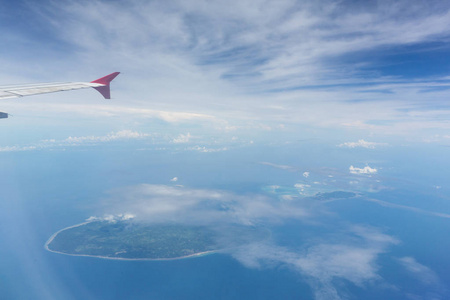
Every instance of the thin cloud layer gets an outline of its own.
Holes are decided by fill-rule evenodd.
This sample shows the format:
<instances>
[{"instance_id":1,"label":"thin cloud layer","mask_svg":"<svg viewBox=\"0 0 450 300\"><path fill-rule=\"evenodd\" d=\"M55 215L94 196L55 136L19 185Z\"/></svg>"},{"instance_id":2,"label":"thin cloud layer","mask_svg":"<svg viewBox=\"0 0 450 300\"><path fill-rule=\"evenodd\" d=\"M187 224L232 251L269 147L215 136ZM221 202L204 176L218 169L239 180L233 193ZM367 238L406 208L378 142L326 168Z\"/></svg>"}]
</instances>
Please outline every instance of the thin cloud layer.
<instances>
[{"instance_id":1,"label":"thin cloud layer","mask_svg":"<svg viewBox=\"0 0 450 300\"><path fill-rule=\"evenodd\" d=\"M178 186L144 184L119 190L114 192L115 196L105 201L102 208L103 213L114 215L128 213L136 216L136 220L146 222L167 222L213 224L234 224L251 225L263 221L276 222L285 218L306 218L310 213L307 209L294 203L275 201L267 196L257 195L242 196L218 190L194 189Z\"/></svg>"},{"instance_id":2,"label":"thin cloud layer","mask_svg":"<svg viewBox=\"0 0 450 300\"><path fill-rule=\"evenodd\" d=\"M123 76L116 82L118 98L127 100L124 107L111 110L103 105L102 110L89 110L92 103L80 98L79 111L119 115L122 111L136 115L159 117L171 123L186 118L198 121L207 117L251 121L260 120L267 127L269 122L294 123L330 128L347 128L385 134L407 134L413 132L415 137L419 137L421 131L431 129L437 134L449 129L450 107L447 103L449 78L439 74L410 77L410 71L392 75L391 65L404 63L386 59L401 51L413 56L418 54L418 49L433 54L436 49L429 46L439 42L446 45L450 26L450 5L441 1L415 2L413 6L407 1L379 1L362 5L356 2L327 0L301 2L287 0L272 2L263 0L253 1L205 2L201 0L166 2L137 1L59 1L44 5L30 5L41 29L64 49L61 60L73 61L78 67L80 75L113 68L123 71ZM45 79L53 76L67 78L67 70L77 69L67 64L53 63L54 52L43 58L44 66L28 71L30 77L42 77L43 69L48 70ZM27 33L4 34L31 43L35 49L49 49L40 40ZM15 73L19 69L16 65L29 65L28 61L18 61L9 71ZM181 113L159 113L158 107ZM65 109L58 105L57 110Z\"/></svg>"},{"instance_id":3,"label":"thin cloud layer","mask_svg":"<svg viewBox=\"0 0 450 300\"><path fill-rule=\"evenodd\" d=\"M416 261L416 259L408 256L409 257L403 257L398 259L398 260L407 271L409 272L423 283L429 285L436 285L440 283L440 281L436 273L426 266L423 265Z\"/></svg>"},{"instance_id":4,"label":"thin cloud layer","mask_svg":"<svg viewBox=\"0 0 450 300\"><path fill-rule=\"evenodd\" d=\"M64 143L73 144L96 143L99 142L109 142L119 140L139 139L144 138L150 136L149 134L142 133L129 130L122 130L120 131L111 133L104 136L91 136L73 137L71 136L60 142ZM55 140L47 140L46 142L51 142Z\"/></svg>"},{"instance_id":5,"label":"thin cloud layer","mask_svg":"<svg viewBox=\"0 0 450 300\"><path fill-rule=\"evenodd\" d=\"M326 240L320 235L304 241L298 246L286 246L282 244L275 244L276 238L236 245L228 233L231 226L255 226L262 225L281 226L288 220L303 220L309 222L319 216L321 208L317 204L317 200L306 198L291 198L287 200L270 198L264 195L239 195L219 190L196 189L178 186L144 184L110 192L111 196L105 199L100 209L105 215L100 219L112 222L126 218L135 222L158 223L170 223L206 225L219 233L219 241L224 247L223 253L227 253L249 268L261 268L287 266L305 278L311 287L316 299L343 299L335 280L345 280L362 287L373 282L382 282L383 280L378 273L379 267L376 261L380 255L388 251L390 247L397 244L398 240L372 227L336 224L331 227ZM98 220L91 216L91 220ZM306 226L304 230L310 230Z\"/></svg>"},{"instance_id":6,"label":"thin cloud layer","mask_svg":"<svg viewBox=\"0 0 450 300\"><path fill-rule=\"evenodd\" d=\"M182 58L176 54L187 53L190 61L179 61L180 65L192 70L194 64L216 66L223 76L229 80L238 77L247 83L266 84L266 88L288 88L297 83L316 83L317 78L328 80L337 73L336 66L322 64L323 59L389 45L401 45L431 41L448 35L448 6L437 2L427 5L410 6L408 1L400 1L394 6L388 1L382 1L375 5L359 6L350 2L339 2L327 0L318 2L308 1L300 5L290 0L278 1L276 5L267 1L233 1L224 5L218 2L206 4L202 1L176 1L172 5L140 1L120 3L102 2L64 2L54 6L55 11L74 17L75 22L69 23L63 19L56 19L54 25L67 25L58 33L69 42L93 51L108 47L115 54L133 49L135 54L144 54L143 50L152 50L156 58L149 63L155 63L159 58L167 71L169 63ZM340 69L341 77L350 79L350 72ZM121 21L114 24L108 22L111 15ZM88 12L101 10L105 13L100 16ZM335 76L334 82L342 81ZM80 30L89 27L90 31ZM107 38L115 36L115 40Z\"/></svg>"},{"instance_id":7,"label":"thin cloud layer","mask_svg":"<svg viewBox=\"0 0 450 300\"><path fill-rule=\"evenodd\" d=\"M171 124L188 123L192 122L197 123L204 123L209 125L216 124L222 125L225 121L217 118L211 115L192 112L172 110L165 110L151 109L137 105L129 106L124 106L128 103L121 103L121 105L100 105L92 103L83 103L79 96L68 93L45 96L48 98L58 99L58 102L42 101L32 101L24 103L19 103L14 100L5 100L2 104L2 109L10 111L25 111L34 115L39 115L47 113L58 114L67 114L67 118L81 115L112 118L123 117L134 119L158 119ZM61 103L60 98L71 99L75 98L79 103L75 104L65 103Z\"/></svg>"},{"instance_id":8,"label":"thin cloud layer","mask_svg":"<svg viewBox=\"0 0 450 300\"><path fill-rule=\"evenodd\" d=\"M303 275L309 283L316 299L342 299L346 297L339 294L336 280L344 279L357 285L362 286L373 281L383 281L378 274L377 260L379 255L387 251L389 247L397 244L398 240L375 229L369 227L355 226L347 229L348 233L344 235L335 234L343 242L337 243L331 243L321 242L298 249L294 249L268 244L254 244L243 247L231 254L246 266L252 268L261 268L265 266L287 266Z\"/></svg>"},{"instance_id":9,"label":"thin cloud layer","mask_svg":"<svg viewBox=\"0 0 450 300\"><path fill-rule=\"evenodd\" d=\"M151 136L150 134L129 130L120 130L122 131L113 132L103 136L70 136L67 138L62 140L50 139L43 140L39 142L34 145L24 146L10 146L0 147L0 152L8 152L27 151L40 150L52 148L61 148L74 146L89 145L95 145L100 143L104 143L116 141L127 141L137 139L142 139L147 138Z\"/></svg>"},{"instance_id":10,"label":"thin cloud layer","mask_svg":"<svg viewBox=\"0 0 450 300\"><path fill-rule=\"evenodd\" d=\"M361 139L357 141L359 142L346 142L339 145L339 147L353 148L357 148L359 147L363 148L374 149L378 146L384 146L388 144L384 143L369 142L362 139Z\"/></svg>"}]
</instances>

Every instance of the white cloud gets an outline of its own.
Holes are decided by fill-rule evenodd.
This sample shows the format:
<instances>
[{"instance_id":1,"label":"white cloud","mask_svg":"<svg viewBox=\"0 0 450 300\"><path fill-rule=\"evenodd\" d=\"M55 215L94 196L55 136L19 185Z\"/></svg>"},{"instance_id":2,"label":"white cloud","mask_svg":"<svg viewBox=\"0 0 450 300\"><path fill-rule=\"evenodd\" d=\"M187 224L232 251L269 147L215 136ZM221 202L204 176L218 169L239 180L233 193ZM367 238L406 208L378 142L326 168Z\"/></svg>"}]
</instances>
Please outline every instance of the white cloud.
<instances>
[{"instance_id":1,"label":"white cloud","mask_svg":"<svg viewBox=\"0 0 450 300\"><path fill-rule=\"evenodd\" d=\"M375 259L381 249L364 246L360 247L354 245L336 244L322 244L308 249L308 253L303 257L299 258L296 263L299 268L305 273L314 278L316 278L321 282L331 282L333 278L344 278L360 286L364 282L369 280L378 278L376 273L377 269L375 265Z\"/></svg>"},{"instance_id":2,"label":"white cloud","mask_svg":"<svg viewBox=\"0 0 450 300\"><path fill-rule=\"evenodd\" d=\"M144 138L150 136L149 134L142 133L130 130L120 130L122 131L114 132L110 133L104 136L93 136L69 137L62 141L62 143L73 144L95 143L98 142L109 142L119 140L137 139ZM55 142L57 141L52 140Z\"/></svg>"},{"instance_id":3,"label":"white cloud","mask_svg":"<svg viewBox=\"0 0 450 300\"><path fill-rule=\"evenodd\" d=\"M322 300L335 299L341 299L343 295L339 294L335 279L345 279L359 286L363 285L367 282L381 279L377 272L379 268L376 262L380 254L386 252L389 247L398 243L396 239L381 232L375 228L356 226L348 229L349 235L339 236L340 243L317 243L296 251L288 248L267 244L252 244L232 252L233 256L247 267L254 268L260 268L266 265L285 265L297 271L306 277L314 293L316 299Z\"/></svg>"},{"instance_id":4,"label":"white cloud","mask_svg":"<svg viewBox=\"0 0 450 300\"><path fill-rule=\"evenodd\" d=\"M135 218L135 215L127 213L123 214L118 214L116 215L106 214L102 217L100 217L92 216L85 220L88 222L97 221L107 221L111 223L115 223L118 221L124 221L131 220Z\"/></svg>"},{"instance_id":5,"label":"white cloud","mask_svg":"<svg viewBox=\"0 0 450 300\"><path fill-rule=\"evenodd\" d=\"M311 187L311 185L298 183L293 186L298 189L299 189L300 192L304 192L307 188Z\"/></svg>"},{"instance_id":6,"label":"white cloud","mask_svg":"<svg viewBox=\"0 0 450 300\"><path fill-rule=\"evenodd\" d=\"M310 174L309 172L304 172L303 175L305 178L308 178Z\"/></svg>"},{"instance_id":7,"label":"white cloud","mask_svg":"<svg viewBox=\"0 0 450 300\"><path fill-rule=\"evenodd\" d=\"M204 146L200 146L196 145L197 146L187 148L187 150L196 151L205 153L209 153L225 151L229 150L229 148L228 147L214 148L209 148Z\"/></svg>"},{"instance_id":8,"label":"white cloud","mask_svg":"<svg viewBox=\"0 0 450 300\"><path fill-rule=\"evenodd\" d=\"M197 189L175 186L143 184L137 186L111 191L111 197L104 202L102 208L106 213L104 218L114 221L119 212L125 211L134 216L134 221L161 223L174 222L184 224L206 225L223 233L228 226L240 225L279 224L289 219L310 221L317 212L317 201L305 199L299 201L294 197L275 199L260 195L240 195L219 190ZM236 247L226 247L223 252L228 253L247 267L256 268L287 266L302 275L312 288L316 299L341 299L340 289L335 280L343 279L361 287L370 282L382 280L378 272L379 267L377 263L380 254L385 253L389 247L398 243L395 238L387 235L375 228L363 226L332 226L336 230L327 233L326 241L316 234L314 239L304 241L296 246L282 246L272 244L274 239L250 243ZM227 236L224 232L222 243L227 244ZM270 186L272 190L280 186Z\"/></svg>"},{"instance_id":9,"label":"white cloud","mask_svg":"<svg viewBox=\"0 0 450 300\"><path fill-rule=\"evenodd\" d=\"M178 181L178 177L174 177L169 181L176 182Z\"/></svg>"},{"instance_id":10,"label":"white cloud","mask_svg":"<svg viewBox=\"0 0 450 300\"><path fill-rule=\"evenodd\" d=\"M369 142L362 139L361 139L357 141L359 142L346 142L339 145L339 147L355 148L359 147L371 149L375 149L378 146L384 146L388 144L384 143Z\"/></svg>"},{"instance_id":11,"label":"white cloud","mask_svg":"<svg viewBox=\"0 0 450 300\"><path fill-rule=\"evenodd\" d=\"M173 143L188 143L191 137L190 133L186 133L188 134L181 134L177 137L172 140Z\"/></svg>"},{"instance_id":12,"label":"white cloud","mask_svg":"<svg viewBox=\"0 0 450 300\"><path fill-rule=\"evenodd\" d=\"M140 118L147 119L159 119L169 123L185 123L190 122L223 123L224 121L218 119L212 115L192 112L163 110L159 110L136 106L135 107L115 105L100 105L92 103L79 103L75 104L52 102L45 102L41 101L37 103L30 102L25 105L13 101L9 101L2 105L2 109L13 111L20 107L23 112L41 115L45 113L58 114L67 114L68 118L74 115L78 116L83 115L97 117L108 117L106 118L117 120L117 117L132 119ZM65 93L63 97L70 99L73 95Z\"/></svg>"},{"instance_id":13,"label":"white cloud","mask_svg":"<svg viewBox=\"0 0 450 300\"><path fill-rule=\"evenodd\" d=\"M377 173L377 169L373 168L369 167L371 166L366 166L363 168L358 168L351 165L349 168L350 173L355 174L375 174Z\"/></svg>"},{"instance_id":14,"label":"white cloud","mask_svg":"<svg viewBox=\"0 0 450 300\"><path fill-rule=\"evenodd\" d=\"M104 143L108 142L129 140L136 139L141 139L146 138L151 136L150 134L129 130L120 130L122 131L112 132L103 136L70 136L67 138L62 140L50 139L41 140L33 145L23 146L10 146L0 147L0 152L13 152L22 151L41 150L51 148L62 148L70 146L93 145L100 143Z\"/></svg>"},{"instance_id":15,"label":"white cloud","mask_svg":"<svg viewBox=\"0 0 450 300\"><path fill-rule=\"evenodd\" d=\"M3 147L0 147L0 152L13 152L24 151L28 151L35 150L39 148L38 146L22 146L24 147L18 146L7 146Z\"/></svg>"},{"instance_id":16,"label":"white cloud","mask_svg":"<svg viewBox=\"0 0 450 300\"><path fill-rule=\"evenodd\" d=\"M105 214L116 215L125 211L134 215L139 221L154 222L172 222L209 224L213 223L240 224L249 225L261 220L272 221L288 218L307 218L311 211L294 202L285 202L275 201L271 198L260 195L242 196L218 190L196 189L187 188L182 186L171 186L163 185L144 184L114 191L111 198L102 203Z\"/></svg>"},{"instance_id":17,"label":"white cloud","mask_svg":"<svg viewBox=\"0 0 450 300\"><path fill-rule=\"evenodd\" d=\"M408 271L422 282L429 285L434 285L438 284L440 280L439 279L435 272L426 266L423 265L419 263L412 257L403 257L398 259L399 261L403 266Z\"/></svg>"},{"instance_id":18,"label":"white cloud","mask_svg":"<svg viewBox=\"0 0 450 300\"><path fill-rule=\"evenodd\" d=\"M441 42L449 33L449 5L441 1L430 4L400 1L393 5L387 0L376 5L358 6L350 1L307 1L301 5L289 0L278 1L276 5L263 1L232 1L227 5L216 1L204 6L203 1L176 1L170 4L136 0L129 2L91 1L56 1L44 7L34 6L44 28L59 42L78 50L62 52L66 63L54 62L54 53L43 54L41 65L31 69L19 67L29 65L29 61L19 61L14 54L5 56L1 62L5 73L18 77L18 70L27 70L28 82L33 76L45 79L68 78L67 70L75 70L71 66L84 66L77 77L111 67L111 60L124 74L114 82L113 95L124 102L123 107L112 105L95 105L88 99L74 95L81 104L68 106L53 103L24 105L25 110L50 110L109 116L154 117L170 122L211 120L219 116L224 119L269 120L276 124L300 123L322 127L351 126L384 133L403 134L431 128L448 129L449 107L436 108L436 104L443 104L448 97L448 91L438 89L449 85L449 78L426 77L410 80L382 75L370 53L396 51L399 46L405 51L411 46ZM6 30L4 35L10 39L28 41L30 53L49 48L39 39ZM110 24L111 15L120 22ZM101 11L105 13L94 15L91 11ZM350 55L357 61L347 60ZM163 107L168 113L156 109Z\"/></svg>"}]
</instances>

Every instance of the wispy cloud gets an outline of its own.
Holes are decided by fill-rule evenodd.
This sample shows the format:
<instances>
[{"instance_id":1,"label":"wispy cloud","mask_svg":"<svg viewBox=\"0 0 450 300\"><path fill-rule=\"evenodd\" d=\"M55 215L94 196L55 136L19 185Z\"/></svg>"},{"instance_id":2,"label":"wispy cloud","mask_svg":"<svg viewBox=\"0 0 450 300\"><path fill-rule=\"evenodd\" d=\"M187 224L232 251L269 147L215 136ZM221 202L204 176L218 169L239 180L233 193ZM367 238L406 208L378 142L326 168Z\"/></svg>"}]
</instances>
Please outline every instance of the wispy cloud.
<instances>
[{"instance_id":1,"label":"wispy cloud","mask_svg":"<svg viewBox=\"0 0 450 300\"><path fill-rule=\"evenodd\" d=\"M394 203L378 199L365 197L363 196L359 196L357 197L352 198L348 198L346 199L361 201L366 201L374 203L385 207L394 208L426 215L438 217L443 218L450 218L450 214L439 212L431 211L412 206ZM341 198L338 198L334 199L330 199L324 202L342 201L345 199ZM360 182L356 182L353 184L357 184Z\"/></svg>"},{"instance_id":2,"label":"wispy cloud","mask_svg":"<svg viewBox=\"0 0 450 300\"><path fill-rule=\"evenodd\" d=\"M411 257L403 257L398 259L398 260L406 270L425 284L430 285L434 285L439 284L440 281L436 273L426 266L421 264L417 262L415 258Z\"/></svg>"},{"instance_id":3,"label":"wispy cloud","mask_svg":"<svg viewBox=\"0 0 450 300\"><path fill-rule=\"evenodd\" d=\"M439 75L410 78L409 72L391 74L389 66L397 63L401 65L406 61L393 62L386 59L400 52L413 55L423 51L434 54L435 49L429 46L438 43L448 44L450 7L447 3L435 1L429 3L398 1L394 5L389 1L379 1L375 4L360 5L351 1L306 1L299 5L296 1L282 0L275 5L269 1L232 1L226 4L196 0L166 3L142 1L117 2L105 1L60 1L44 6L32 6L43 30L65 49L61 54L65 60L77 65L81 75L114 66L124 72L123 77L116 83L118 88L116 95L127 101L123 108L91 110L93 114L103 112L118 115L122 112L161 118L169 122L190 119L199 121L207 115L228 119L258 120L267 127L267 122L298 123L323 127L345 127L387 134L407 134L413 131L415 136L429 128L440 132L449 128L450 108L447 102L450 82L449 78ZM43 70L49 70L45 77L67 75L67 70L76 69L57 62L49 68L48 63L53 57L52 53L41 67L28 71L30 76L42 76ZM38 48L47 49L41 39L9 33L19 39L27 40ZM26 66L30 62L17 60L9 69L17 75L18 65ZM162 107L181 113L160 113L156 107ZM88 110L92 103L78 98L84 108ZM111 18L119 21L111 25ZM91 14L101 10L103 14ZM56 109L65 109L57 104Z\"/></svg>"},{"instance_id":4,"label":"wispy cloud","mask_svg":"<svg viewBox=\"0 0 450 300\"><path fill-rule=\"evenodd\" d=\"M67 114L68 117L79 116L81 115L112 118L116 117L125 118L159 119L169 123L174 123L201 122L209 124L217 124L217 126L224 124L224 120L217 119L215 116L206 114L183 111L171 110L164 110L150 109L136 104L132 107L123 105L100 105L93 103L83 103L83 101L79 101L80 103L75 104L55 102L43 101L38 101L28 102L20 104L15 101L5 101L2 105L2 109L12 111L19 110L29 113L42 115L51 113L54 114ZM64 99L73 99L75 95L69 94L64 94ZM56 94L57 99L61 99L61 95ZM51 95L45 98L53 98L55 95ZM75 96L76 99L80 98Z\"/></svg>"},{"instance_id":5,"label":"wispy cloud","mask_svg":"<svg viewBox=\"0 0 450 300\"><path fill-rule=\"evenodd\" d=\"M379 273L380 267L377 262L380 256L398 243L397 239L373 227L338 223L331 225L326 237L313 233L314 239L308 239L293 245L284 245L276 242L276 237L258 241L253 241L235 246L226 231L231 226L258 226L263 223L265 228L275 227L289 220L293 220L317 223L320 215L326 216L320 203L317 199L290 197L277 199L263 194L241 195L221 190L201 189L167 185L141 184L111 191L109 198L105 199L99 208L100 214L115 221L115 216L133 216L136 222L164 223L171 222L182 224L206 225L218 232L218 240L225 246L222 252L230 255L249 268L267 268L283 266L291 268L304 278L311 287L316 299L345 299L337 282L343 279L361 287L376 282L384 282ZM270 186L271 190L278 190L281 186ZM309 232L309 227L300 227Z\"/></svg>"},{"instance_id":6,"label":"wispy cloud","mask_svg":"<svg viewBox=\"0 0 450 300\"><path fill-rule=\"evenodd\" d=\"M279 220L279 218L295 218L308 217L309 211L295 203L287 203L275 201L269 197L260 195L244 196L218 190L195 189L179 186L156 185L150 184L140 185L114 191L114 196L103 203L102 210L107 214L115 215L126 212L135 215L138 220L149 222L168 222L209 224L220 223L249 225L261 220Z\"/></svg>"},{"instance_id":7,"label":"wispy cloud","mask_svg":"<svg viewBox=\"0 0 450 300\"><path fill-rule=\"evenodd\" d=\"M443 213L424 210L416 207L399 204L389 202L377 199L371 198L364 198L364 197L360 199L376 203L382 206L401 209L405 210L410 211L416 212L421 214L430 215L443 218L450 218L450 214Z\"/></svg>"},{"instance_id":8,"label":"wispy cloud","mask_svg":"<svg viewBox=\"0 0 450 300\"><path fill-rule=\"evenodd\" d=\"M285 265L297 271L306 277L314 293L316 299L340 299L345 298L339 293L339 289L335 284L335 279L345 279L359 286L374 280L378 281L382 279L378 274L379 267L376 262L379 255L387 251L390 246L397 244L398 240L375 229L369 227L355 226L348 229L348 235L340 236L341 243L317 243L301 249L293 249L267 244L253 244L242 248L232 253L234 257L248 267L257 268L273 265Z\"/></svg>"},{"instance_id":9,"label":"wispy cloud","mask_svg":"<svg viewBox=\"0 0 450 300\"><path fill-rule=\"evenodd\" d=\"M356 142L347 142L340 144L339 143L339 147L353 148L361 147L363 148L374 149L378 146L385 146L388 144L384 143L369 142L362 139L361 139Z\"/></svg>"}]
</instances>

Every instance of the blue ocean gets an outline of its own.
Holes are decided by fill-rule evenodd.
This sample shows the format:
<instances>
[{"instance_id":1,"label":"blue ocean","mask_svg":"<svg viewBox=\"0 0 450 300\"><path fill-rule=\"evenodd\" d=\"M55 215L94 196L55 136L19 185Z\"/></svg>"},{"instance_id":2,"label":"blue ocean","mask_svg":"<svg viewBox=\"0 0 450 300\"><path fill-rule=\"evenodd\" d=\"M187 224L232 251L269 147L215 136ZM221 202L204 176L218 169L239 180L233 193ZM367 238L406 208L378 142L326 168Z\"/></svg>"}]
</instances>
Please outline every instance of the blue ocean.
<instances>
[{"instance_id":1,"label":"blue ocean","mask_svg":"<svg viewBox=\"0 0 450 300\"><path fill-rule=\"evenodd\" d=\"M364 160L365 154L355 149L349 156L329 145L297 143L288 149L268 146L207 153L169 150L141 149L135 145L74 147L66 150L0 153L2 198L0 205L0 294L2 299L330 299L338 297L353 299L406 299L412 295L425 299L445 299L450 297L447 283L450 279L450 258L449 254L450 210L446 173L448 162L441 162L443 150L438 148L423 149L421 153L405 153L405 149L393 149L372 153L371 163L383 167L375 176L348 175L348 166ZM48 238L60 229L80 223L90 217L116 212L122 202L137 205L129 199L130 187L143 185L148 188L147 195L157 186L170 189L223 193L227 210L225 217L270 229L272 238L260 245L193 258L168 261L123 261L63 255L45 251L44 245ZM357 198L318 200L313 195L332 191L351 191L357 193ZM184 214L200 217L212 213L205 209L208 199L176 214L182 220ZM430 172L425 166L438 164L443 168ZM414 158L416 163L414 167L409 164ZM177 182L169 181L176 176ZM148 218L152 216L150 207Z\"/></svg>"}]
</instances>

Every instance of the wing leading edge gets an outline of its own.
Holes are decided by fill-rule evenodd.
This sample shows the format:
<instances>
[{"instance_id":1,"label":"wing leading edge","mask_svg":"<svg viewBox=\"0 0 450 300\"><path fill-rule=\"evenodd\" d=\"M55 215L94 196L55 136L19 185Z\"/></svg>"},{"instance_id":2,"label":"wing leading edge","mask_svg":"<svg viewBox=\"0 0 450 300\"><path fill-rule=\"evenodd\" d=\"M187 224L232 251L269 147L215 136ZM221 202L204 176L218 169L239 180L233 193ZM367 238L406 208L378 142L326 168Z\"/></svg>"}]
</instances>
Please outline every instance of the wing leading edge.
<instances>
[{"instance_id":1,"label":"wing leading edge","mask_svg":"<svg viewBox=\"0 0 450 300\"><path fill-rule=\"evenodd\" d=\"M39 94L50 93L62 91L66 91L87 88L93 88L100 92L105 99L110 99L110 82L121 72L115 72L90 82L77 82L55 83L47 83L39 84L23 85L4 87L0 87L0 99L16 98L21 97ZM0 112L0 118L7 118L9 114Z\"/></svg>"}]
</instances>

